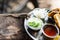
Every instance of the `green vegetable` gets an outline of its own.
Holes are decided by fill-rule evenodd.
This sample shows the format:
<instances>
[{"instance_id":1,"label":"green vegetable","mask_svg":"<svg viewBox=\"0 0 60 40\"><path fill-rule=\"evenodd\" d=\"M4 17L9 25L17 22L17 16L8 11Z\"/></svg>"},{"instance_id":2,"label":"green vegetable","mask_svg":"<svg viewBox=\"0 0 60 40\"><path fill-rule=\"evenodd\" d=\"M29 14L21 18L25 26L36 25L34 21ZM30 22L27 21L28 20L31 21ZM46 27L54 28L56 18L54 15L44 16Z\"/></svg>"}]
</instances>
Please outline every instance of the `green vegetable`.
<instances>
[{"instance_id":1,"label":"green vegetable","mask_svg":"<svg viewBox=\"0 0 60 40\"><path fill-rule=\"evenodd\" d=\"M39 25L39 23L33 22L29 22L29 24L28 22L29 26L34 27L38 27Z\"/></svg>"}]
</instances>

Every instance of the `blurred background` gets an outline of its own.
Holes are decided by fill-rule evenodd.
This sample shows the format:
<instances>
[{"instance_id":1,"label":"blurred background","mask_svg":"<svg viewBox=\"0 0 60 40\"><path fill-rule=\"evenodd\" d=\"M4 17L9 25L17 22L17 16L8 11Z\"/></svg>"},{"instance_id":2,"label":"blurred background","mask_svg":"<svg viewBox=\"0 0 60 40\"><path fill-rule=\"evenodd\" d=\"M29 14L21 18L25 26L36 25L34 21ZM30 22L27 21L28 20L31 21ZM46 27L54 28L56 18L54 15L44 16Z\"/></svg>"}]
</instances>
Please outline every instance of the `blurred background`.
<instances>
[{"instance_id":1,"label":"blurred background","mask_svg":"<svg viewBox=\"0 0 60 40\"><path fill-rule=\"evenodd\" d=\"M0 0L0 13L15 13L16 12L21 13L25 13L23 12L27 13L34 9L35 8L49 8L50 6L48 2L48 0Z\"/></svg>"},{"instance_id":2,"label":"blurred background","mask_svg":"<svg viewBox=\"0 0 60 40\"><path fill-rule=\"evenodd\" d=\"M59 5L60 1L60 0L0 0L0 13L17 13L15 12L20 13L25 13L23 12L27 13L34 9L35 8L46 8L51 9L57 6L59 6L60 7ZM58 4L57 5L57 3L58 3Z\"/></svg>"}]
</instances>

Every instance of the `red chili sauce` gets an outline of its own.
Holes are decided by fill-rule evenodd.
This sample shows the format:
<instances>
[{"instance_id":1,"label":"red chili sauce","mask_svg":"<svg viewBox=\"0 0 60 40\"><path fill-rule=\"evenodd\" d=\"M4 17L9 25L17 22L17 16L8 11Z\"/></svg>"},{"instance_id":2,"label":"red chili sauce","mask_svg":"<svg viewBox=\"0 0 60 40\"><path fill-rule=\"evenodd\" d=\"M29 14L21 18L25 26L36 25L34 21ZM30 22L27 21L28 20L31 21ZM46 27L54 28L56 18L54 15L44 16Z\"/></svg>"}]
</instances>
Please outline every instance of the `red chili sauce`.
<instances>
[{"instance_id":1,"label":"red chili sauce","mask_svg":"<svg viewBox=\"0 0 60 40\"><path fill-rule=\"evenodd\" d=\"M57 31L58 30L54 27L56 26L50 25L45 25L44 31L48 36L52 36L56 35Z\"/></svg>"}]
</instances>

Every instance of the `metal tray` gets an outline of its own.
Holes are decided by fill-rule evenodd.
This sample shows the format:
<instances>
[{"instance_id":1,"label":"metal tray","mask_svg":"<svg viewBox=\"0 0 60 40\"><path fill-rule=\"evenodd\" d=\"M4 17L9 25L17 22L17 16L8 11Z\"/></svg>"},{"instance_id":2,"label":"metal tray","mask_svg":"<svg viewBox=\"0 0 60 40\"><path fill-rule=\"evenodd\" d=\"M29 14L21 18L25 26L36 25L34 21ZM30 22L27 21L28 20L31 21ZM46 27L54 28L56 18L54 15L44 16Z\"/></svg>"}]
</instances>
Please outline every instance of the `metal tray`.
<instances>
[{"instance_id":1,"label":"metal tray","mask_svg":"<svg viewBox=\"0 0 60 40\"><path fill-rule=\"evenodd\" d=\"M30 29L26 24L27 20L26 18L24 22L25 29L28 35L34 40L54 40L51 38L49 38L45 36L41 33L41 30L36 30L38 31ZM40 37L39 34L39 32L40 33ZM39 36L39 39L38 37Z\"/></svg>"},{"instance_id":2,"label":"metal tray","mask_svg":"<svg viewBox=\"0 0 60 40\"><path fill-rule=\"evenodd\" d=\"M53 38L49 38L43 35L43 32L42 34L41 29L36 31L37 30L34 30L30 29L27 25L27 18L29 17L25 18L24 24L25 28L26 31L29 36L34 40L53 40ZM26 16L31 16L32 15L33 17L33 11L31 12ZM54 24L56 23L54 22L53 22L49 21Z\"/></svg>"}]
</instances>

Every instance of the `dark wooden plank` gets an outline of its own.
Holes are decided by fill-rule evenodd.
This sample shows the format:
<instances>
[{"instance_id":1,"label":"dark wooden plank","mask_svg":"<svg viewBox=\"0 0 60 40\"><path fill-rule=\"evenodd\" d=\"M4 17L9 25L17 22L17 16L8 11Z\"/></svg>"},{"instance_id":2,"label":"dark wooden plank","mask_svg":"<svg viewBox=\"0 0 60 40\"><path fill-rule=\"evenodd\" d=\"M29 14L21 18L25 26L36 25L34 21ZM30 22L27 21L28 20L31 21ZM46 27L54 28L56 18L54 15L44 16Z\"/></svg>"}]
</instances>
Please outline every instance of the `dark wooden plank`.
<instances>
[{"instance_id":1,"label":"dark wooden plank","mask_svg":"<svg viewBox=\"0 0 60 40\"><path fill-rule=\"evenodd\" d=\"M15 14L7 13L3 13L5 14L0 14L0 16L11 16L9 15L16 17L18 17L22 15L25 16L23 15L27 15L27 13L13 13Z\"/></svg>"}]
</instances>

